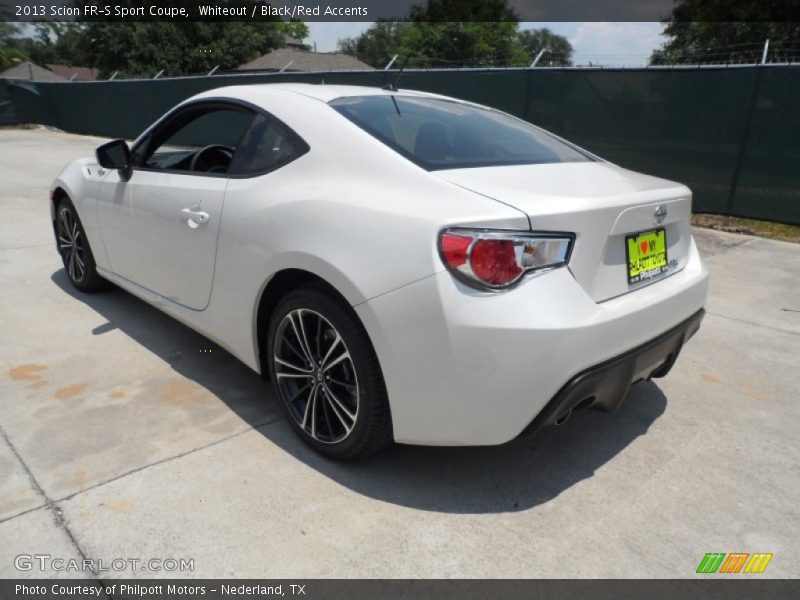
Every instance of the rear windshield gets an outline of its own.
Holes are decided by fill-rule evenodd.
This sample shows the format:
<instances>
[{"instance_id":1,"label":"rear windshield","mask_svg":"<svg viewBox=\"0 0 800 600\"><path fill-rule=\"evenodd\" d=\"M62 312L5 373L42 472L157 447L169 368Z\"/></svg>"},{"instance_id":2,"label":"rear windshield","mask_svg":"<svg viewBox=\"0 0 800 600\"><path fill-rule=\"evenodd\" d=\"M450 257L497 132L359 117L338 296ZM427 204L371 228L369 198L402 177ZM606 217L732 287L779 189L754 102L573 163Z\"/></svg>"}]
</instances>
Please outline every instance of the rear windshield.
<instances>
[{"instance_id":1,"label":"rear windshield","mask_svg":"<svg viewBox=\"0 0 800 600\"><path fill-rule=\"evenodd\" d=\"M425 169L432 170L493 166L591 161L590 157L528 123L497 111L448 100L386 94L357 97L342 97L329 102L334 109L376 138Z\"/></svg>"}]
</instances>

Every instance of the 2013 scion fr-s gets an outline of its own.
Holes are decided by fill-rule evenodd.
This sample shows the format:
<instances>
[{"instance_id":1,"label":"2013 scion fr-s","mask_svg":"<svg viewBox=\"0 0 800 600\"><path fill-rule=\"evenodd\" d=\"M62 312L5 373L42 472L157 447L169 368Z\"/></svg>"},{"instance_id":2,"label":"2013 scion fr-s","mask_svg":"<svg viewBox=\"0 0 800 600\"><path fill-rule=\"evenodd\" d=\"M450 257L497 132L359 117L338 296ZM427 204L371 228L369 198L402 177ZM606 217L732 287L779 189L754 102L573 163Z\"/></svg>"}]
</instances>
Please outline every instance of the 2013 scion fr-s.
<instances>
[{"instance_id":1,"label":"2013 scion fr-s","mask_svg":"<svg viewBox=\"0 0 800 600\"><path fill-rule=\"evenodd\" d=\"M73 286L88 293L111 281L202 333L272 381L289 423L306 443L325 456L354 459L394 442L431 445L498 445L547 425L565 421L574 410L590 406L610 410L621 404L632 383L665 375L702 318L708 280L690 231L691 193L685 186L620 168L526 122L487 107L428 93L344 86L276 84L218 88L181 102L131 144L116 139L99 147L95 157L74 161L53 182L51 207L57 246Z\"/></svg>"}]
</instances>

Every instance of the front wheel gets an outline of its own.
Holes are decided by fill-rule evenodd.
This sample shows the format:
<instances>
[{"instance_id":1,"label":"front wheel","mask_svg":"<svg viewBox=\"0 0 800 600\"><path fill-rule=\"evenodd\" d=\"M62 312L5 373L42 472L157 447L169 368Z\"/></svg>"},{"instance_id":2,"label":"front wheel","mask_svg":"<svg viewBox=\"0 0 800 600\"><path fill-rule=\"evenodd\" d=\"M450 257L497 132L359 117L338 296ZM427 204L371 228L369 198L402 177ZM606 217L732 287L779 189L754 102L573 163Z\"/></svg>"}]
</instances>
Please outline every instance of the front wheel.
<instances>
[{"instance_id":1,"label":"front wheel","mask_svg":"<svg viewBox=\"0 0 800 600\"><path fill-rule=\"evenodd\" d=\"M392 441L391 419L385 386L375 352L363 327L350 307L321 287L308 286L292 291L276 307L269 325L267 348L270 374L278 396L278 400L291 425L304 441L316 451L330 458L341 459L360 458L381 449Z\"/></svg>"},{"instance_id":2,"label":"front wheel","mask_svg":"<svg viewBox=\"0 0 800 600\"><path fill-rule=\"evenodd\" d=\"M91 292L108 287L109 283L97 273L95 261L85 231L72 201L68 198L63 198L56 207L56 221L55 225L57 246L67 275L74 287L85 292Z\"/></svg>"}]
</instances>

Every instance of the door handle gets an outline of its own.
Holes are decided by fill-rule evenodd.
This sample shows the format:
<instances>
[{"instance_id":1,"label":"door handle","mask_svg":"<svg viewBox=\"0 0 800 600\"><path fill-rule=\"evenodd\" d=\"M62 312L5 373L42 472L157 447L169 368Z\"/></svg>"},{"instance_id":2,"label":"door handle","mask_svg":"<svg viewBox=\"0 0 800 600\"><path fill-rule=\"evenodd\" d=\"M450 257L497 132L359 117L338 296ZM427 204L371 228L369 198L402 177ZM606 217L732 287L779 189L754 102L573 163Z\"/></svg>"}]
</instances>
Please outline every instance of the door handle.
<instances>
[{"instance_id":1,"label":"door handle","mask_svg":"<svg viewBox=\"0 0 800 600\"><path fill-rule=\"evenodd\" d=\"M181 210L181 214L186 218L188 223L190 227L195 228L199 225L208 222L210 217L208 213L203 211L198 210L194 210L190 208L185 208Z\"/></svg>"}]
</instances>

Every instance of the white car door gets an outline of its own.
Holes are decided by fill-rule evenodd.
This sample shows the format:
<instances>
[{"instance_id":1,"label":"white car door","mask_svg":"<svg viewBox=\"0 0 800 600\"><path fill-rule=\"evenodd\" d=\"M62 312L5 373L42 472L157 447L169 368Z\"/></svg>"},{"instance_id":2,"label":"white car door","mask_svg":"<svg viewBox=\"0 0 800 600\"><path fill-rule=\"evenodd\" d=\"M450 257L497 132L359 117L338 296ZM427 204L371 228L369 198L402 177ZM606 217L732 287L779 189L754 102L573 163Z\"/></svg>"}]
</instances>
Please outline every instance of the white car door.
<instances>
[{"instance_id":1,"label":"white car door","mask_svg":"<svg viewBox=\"0 0 800 600\"><path fill-rule=\"evenodd\" d=\"M213 283L218 235L228 177L227 171L239 140L252 122L253 113L217 104L200 103L178 111L153 129L132 150L133 169L127 182L118 171L110 172L103 181L98 196L98 218L111 268L115 273L172 301L195 310L202 310L208 305Z\"/></svg>"}]
</instances>

